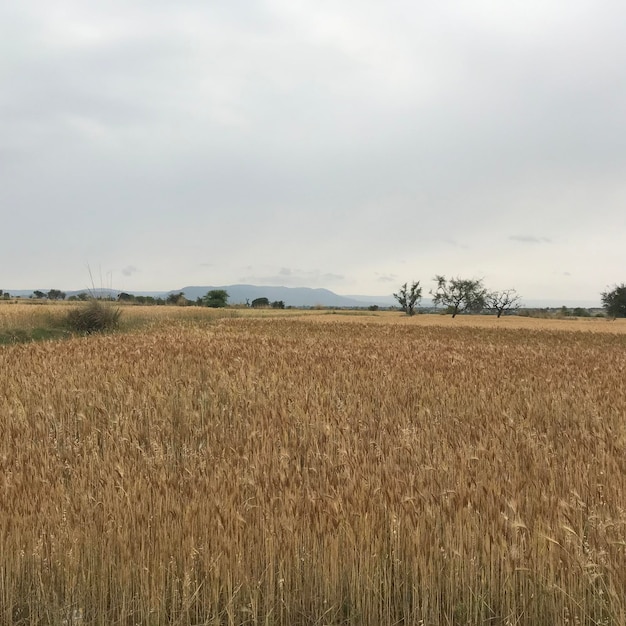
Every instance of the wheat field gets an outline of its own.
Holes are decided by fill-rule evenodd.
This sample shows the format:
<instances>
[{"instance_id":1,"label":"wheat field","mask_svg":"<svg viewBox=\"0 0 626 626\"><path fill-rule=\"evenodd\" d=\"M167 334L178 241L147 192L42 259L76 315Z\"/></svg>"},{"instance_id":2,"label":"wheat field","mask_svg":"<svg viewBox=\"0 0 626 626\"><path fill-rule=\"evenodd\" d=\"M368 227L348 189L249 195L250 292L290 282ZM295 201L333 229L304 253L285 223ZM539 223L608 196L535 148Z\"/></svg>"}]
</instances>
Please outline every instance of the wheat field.
<instances>
[{"instance_id":1,"label":"wheat field","mask_svg":"<svg viewBox=\"0 0 626 626\"><path fill-rule=\"evenodd\" d=\"M129 332L0 347L0 623L8 625L340 625L459 625L626 624L626 327L622 321L463 317L329 314L242 314L223 318L171 309Z\"/></svg>"}]
</instances>

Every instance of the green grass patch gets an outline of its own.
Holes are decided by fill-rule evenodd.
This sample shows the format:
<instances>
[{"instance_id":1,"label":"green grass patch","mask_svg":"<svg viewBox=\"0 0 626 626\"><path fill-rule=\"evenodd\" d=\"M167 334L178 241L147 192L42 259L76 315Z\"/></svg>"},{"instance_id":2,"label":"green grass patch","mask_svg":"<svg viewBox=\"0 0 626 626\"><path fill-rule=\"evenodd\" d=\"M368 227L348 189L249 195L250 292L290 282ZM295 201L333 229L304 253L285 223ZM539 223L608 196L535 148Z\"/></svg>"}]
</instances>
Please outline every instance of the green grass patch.
<instances>
[{"instance_id":1,"label":"green grass patch","mask_svg":"<svg viewBox=\"0 0 626 626\"><path fill-rule=\"evenodd\" d=\"M17 329L5 330L0 332L0 345L8 345L20 343L25 343L33 341L55 340L69 337L70 333L66 329L60 328L49 328L37 327L30 329Z\"/></svg>"}]
</instances>

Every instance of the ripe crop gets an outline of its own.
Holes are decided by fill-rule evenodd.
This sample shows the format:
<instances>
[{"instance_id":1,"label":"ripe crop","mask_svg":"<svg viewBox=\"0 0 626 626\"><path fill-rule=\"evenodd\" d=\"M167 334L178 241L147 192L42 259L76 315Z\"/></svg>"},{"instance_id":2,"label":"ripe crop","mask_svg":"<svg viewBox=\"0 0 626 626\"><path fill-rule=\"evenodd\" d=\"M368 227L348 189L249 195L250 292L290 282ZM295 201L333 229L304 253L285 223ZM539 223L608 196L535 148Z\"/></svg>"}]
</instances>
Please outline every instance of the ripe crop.
<instances>
[{"instance_id":1,"label":"ripe crop","mask_svg":"<svg viewBox=\"0 0 626 626\"><path fill-rule=\"evenodd\" d=\"M0 622L4 624L286 624L621 624L626 622L626 337L620 326L598 321L545 329L539 321L508 322L430 317L311 315L204 319L182 315L133 332L0 347Z\"/></svg>"}]
</instances>

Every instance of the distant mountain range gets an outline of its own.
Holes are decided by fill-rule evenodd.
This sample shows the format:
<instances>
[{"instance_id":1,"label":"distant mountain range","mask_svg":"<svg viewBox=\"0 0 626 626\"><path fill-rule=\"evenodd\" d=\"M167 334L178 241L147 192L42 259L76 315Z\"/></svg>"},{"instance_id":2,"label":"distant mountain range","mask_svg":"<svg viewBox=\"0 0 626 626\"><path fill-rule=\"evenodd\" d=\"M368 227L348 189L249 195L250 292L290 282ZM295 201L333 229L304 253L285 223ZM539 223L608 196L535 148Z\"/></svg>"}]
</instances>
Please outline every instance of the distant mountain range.
<instances>
[{"instance_id":1,"label":"distant mountain range","mask_svg":"<svg viewBox=\"0 0 626 626\"><path fill-rule=\"evenodd\" d=\"M286 306L303 307L321 306L347 308L361 308L375 305L386 307L397 305L393 295L383 296L351 295L339 295L327 289L317 289L302 287L262 286L242 284L216 286L189 286L168 291L140 291L128 290L127 293L138 296L166 297L172 293L183 293L187 299L194 301L199 297L203 297L208 291L216 289L228 291L230 304L244 304L258 298L266 297L271 301L283 301ZM601 306L599 301L590 301L524 300L524 307L543 308L574 307L597 308ZM92 290L66 290L67 297L81 293L94 291L96 295L117 297L121 290L105 289ZM11 295L28 298L33 294L34 290L9 290ZM432 301L425 297L420 303L422 307L432 307ZM39 289L46 294L49 289Z\"/></svg>"},{"instance_id":2,"label":"distant mountain range","mask_svg":"<svg viewBox=\"0 0 626 626\"><path fill-rule=\"evenodd\" d=\"M286 306L325 306L349 308L364 307L375 304L386 306L394 305L395 301L391 294L387 297L349 296L339 295L327 289L298 288L275 286L261 286L240 284L216 287L206 286L188 286L174 292L182 291L188 300L194 300L205 295L209 291L215 289L225 289L229 295L229 304L244 304L248 301L252 303L253 299L265 297L271 301L283 301Z\"/></svg>"},{"instance_id":3,"label":"distant mountain range","mask_svg":"<svg viewBox=\"0 0 626 626\"><path fill-rule=\"evenodd\" d=\"M209 286L189 286L168 291L139 291L129 290L125 292L137 296L167 297L171 293L183 293L188 300L194 301L198 298L204 296L209 291L218 289L227 291L229 295L229 304L244 304L258 298L266 297L271 301L283 301L286 306L307 307L322 306L348 308L360 308L372 305L389 306L397 304L392 295L386 296L343 296L326 289L298 288L275 286L261 286L241 284L233 285ZM121 291L112 289L83 289L65 291L67 297L87 292L102 297L117 297ZM29 298L35 290L10 290L11 295L15 297ZM50 289L38 289L46 294Z\"/></svg>"}]
</instances>

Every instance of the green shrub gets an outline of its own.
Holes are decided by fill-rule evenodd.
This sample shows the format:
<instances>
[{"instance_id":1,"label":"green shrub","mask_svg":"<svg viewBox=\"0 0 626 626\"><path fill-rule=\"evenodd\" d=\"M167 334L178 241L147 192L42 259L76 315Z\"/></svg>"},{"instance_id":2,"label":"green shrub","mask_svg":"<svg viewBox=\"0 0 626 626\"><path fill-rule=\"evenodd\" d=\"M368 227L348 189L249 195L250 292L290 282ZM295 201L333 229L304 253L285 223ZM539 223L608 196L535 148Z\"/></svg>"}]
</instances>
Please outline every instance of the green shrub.
<instances>
[{"instance_id":1,"label":"green shrub","mask_svg":"<svg viewBox=\"0 0 626 626\"><path fill-rule=\"evenodd\" d=\"M72 309L67 313L66 322L67 327L72 331L90 334L96 332L118 329L121 313L121 309L110 304L106 304L93 298L87 305Z\"/></svg>"}]
</instances>

